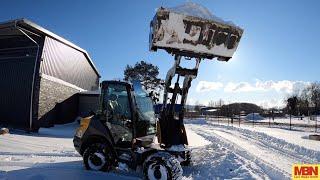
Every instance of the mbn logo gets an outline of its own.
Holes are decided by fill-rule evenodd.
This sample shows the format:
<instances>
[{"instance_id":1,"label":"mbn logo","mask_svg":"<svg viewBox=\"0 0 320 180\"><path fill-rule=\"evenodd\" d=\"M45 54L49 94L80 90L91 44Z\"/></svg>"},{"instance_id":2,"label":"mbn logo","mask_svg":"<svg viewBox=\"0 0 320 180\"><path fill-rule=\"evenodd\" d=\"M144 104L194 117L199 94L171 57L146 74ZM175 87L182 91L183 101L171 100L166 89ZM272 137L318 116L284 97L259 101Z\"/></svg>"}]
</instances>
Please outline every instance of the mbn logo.
<instances>
[{"instance_id":1,"label":"mbn logo","mask_svg":"<svg viewBox=\"0 0 320 180\"><path fill-rule=\"evenodd\" d=\"M294 175L318 175L318 167L306 166L302 166L299 168L300 167L295 167L294 170L295 174L294 172Z\"/></svg>"},{"instance_id":2,"label":"mbn logo","mask_svg":"<svg viewBox=\"0 0 320 180\"><path fill-rule=\"evenodd\" d=\"M319 177L319 165L314 164L310 164L300 165L296 164L294 165L293 166L293 171L292 178L295 179L318 179Z\"/></svg>"}]
</instances>

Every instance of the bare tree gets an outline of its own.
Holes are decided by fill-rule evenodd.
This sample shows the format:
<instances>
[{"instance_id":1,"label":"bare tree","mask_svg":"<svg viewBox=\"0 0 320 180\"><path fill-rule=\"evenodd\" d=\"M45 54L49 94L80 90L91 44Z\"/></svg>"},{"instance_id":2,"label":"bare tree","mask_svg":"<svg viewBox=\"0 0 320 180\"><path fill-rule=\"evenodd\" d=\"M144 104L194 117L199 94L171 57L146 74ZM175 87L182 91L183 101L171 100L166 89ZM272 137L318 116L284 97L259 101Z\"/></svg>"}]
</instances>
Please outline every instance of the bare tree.
<instances>
[{"instance_id":1,"label":"bare tree","mask_svg":"<svg viewBox=\"0 0 320 180\"><path fill-rule=\"evenodd\" d=\"M198 100L197 102L196 100L194 109L195 111L200 113L201 109L201 105L202 106L199 102Z\"/></svg>"},{"instance_id":2,"label":"bare tree","mask_svg":"<svg viewBox=\"0 0 320 180\"><path fill-rule=\"evenodd\" d=\"M318 113L320 109L319 110L320 106L320 84L319 82L315 82L313 83L308 87L310 95L309 98L310 96L310 101L313 107L314 107L314 111L317 113Z\"/></svg>"},{"instance_id":3,"label":"bare tree","mask_svg":"<svg viewBox=\"0 0 320 180\"><path fill-rule=\"evenodd\" d=\"M219 99L217 106L220 107L224 105L224 101L221 99Z\"/></svg>"},{"instance_id":4,"label":"bare tree","mask_svg":"<svg viewBox=\"0 0 320 180\"><path fill-rule=\"evenodd\" d=\"M216 102L212 100L210 102L209 100L208 107L215 107L216 106Z\"/></svg>"}]
</instances>

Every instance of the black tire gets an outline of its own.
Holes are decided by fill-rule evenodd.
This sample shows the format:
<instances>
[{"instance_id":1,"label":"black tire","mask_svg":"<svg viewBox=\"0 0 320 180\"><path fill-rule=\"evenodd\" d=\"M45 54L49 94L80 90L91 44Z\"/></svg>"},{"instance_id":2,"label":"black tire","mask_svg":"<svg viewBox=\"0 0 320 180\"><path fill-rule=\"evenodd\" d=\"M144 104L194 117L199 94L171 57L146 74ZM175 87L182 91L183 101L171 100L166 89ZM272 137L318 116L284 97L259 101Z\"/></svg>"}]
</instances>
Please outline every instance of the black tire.
<instances>
[{"instance_id":1,"label":"black tire","mask_svg":"<svg viewBox=\"0 0 320 180\"><path fill-rule=\"evenodd\" d=\"M143 165L143 170L145 178L146 179L150 180L157 179L167 179L178 180L182 179L182 175L183 171L179 161L173 156L170 154L166 152L156 152L148 157L145 161Z\"/></svg>"},{"instance_id":2,"label":"black tire","mask_svg":"<svg viewBox=\"0 0 320 180\"><path fill-rule=\"evenodd\" d=\"M87 147L85 151L84 150L83 159L84 165L87 170L106 171L107 171L111 170L114 159L111 151L106 144L100 143L94 143Z\"/></svg>"}]
</instances>

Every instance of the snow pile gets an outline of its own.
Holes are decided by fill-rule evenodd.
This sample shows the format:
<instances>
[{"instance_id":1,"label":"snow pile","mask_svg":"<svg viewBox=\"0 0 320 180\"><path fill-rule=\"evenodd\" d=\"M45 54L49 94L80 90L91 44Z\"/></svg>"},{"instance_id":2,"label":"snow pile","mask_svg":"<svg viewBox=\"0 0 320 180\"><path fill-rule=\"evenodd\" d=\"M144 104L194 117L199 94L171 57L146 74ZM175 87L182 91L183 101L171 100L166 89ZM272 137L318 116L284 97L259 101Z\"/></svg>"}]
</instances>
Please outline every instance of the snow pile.
<instances>
[{"instance_id":1,"label":"snow pile","mask_svg":"<svg viewBox=\"0 0 320 180\"><path fill-rule=\"evenodd\" d=\"M9 129L7 128L1 128L0 131L0 135L9 134Z\"/></svg>"},{"instance_id":2,"label":"snow pile","mask_svg":"<svg viewBox=\"0 0 320 180\"><path fill-rule=\"evenodd\" d=\"M258 113L252 113L248 114L245 118L245 119L250 121L255 120L264 120L264 118Z\"/></svg>"},{"instance_id":3,"label":"snow pile","mask_svg":"<svg viewBox=\"0 0 320 180\"><path fill-rule=\"evenodd\" d=\"M189 128L186 127L187 136L189 144L189 147L199 147L209 145L211 142L207 140Z\"/></svg>"},{"instance_id":4,"label":"snow pile","mask_svg":"<svg viewBox=\"0 0 320 180\"><path fill-rule=\"evenodd\" d=\"M232 26L236 26L233 22L229 21L225 21L222 19L212 14L207 8L196 3L191 2L187 2L187 3L171 8L167 8L171 11L176 13L183 14L188 16L192 16L201 18L211 20L225 24L231 25Z\"/></svg>"}]
</instances>

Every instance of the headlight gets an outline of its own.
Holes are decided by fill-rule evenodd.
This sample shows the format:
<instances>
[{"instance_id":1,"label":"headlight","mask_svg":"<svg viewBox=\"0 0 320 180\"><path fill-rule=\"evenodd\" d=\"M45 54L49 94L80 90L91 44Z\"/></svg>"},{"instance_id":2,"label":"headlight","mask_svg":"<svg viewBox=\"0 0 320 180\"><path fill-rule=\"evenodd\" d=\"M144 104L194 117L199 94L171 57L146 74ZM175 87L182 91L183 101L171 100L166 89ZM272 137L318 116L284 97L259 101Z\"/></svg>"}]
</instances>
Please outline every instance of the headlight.
<instances>
[{"instance_id":1,"label":"headlight","mask_svg":"<svg viewBox=\"0 0 320 180\"><path fill-rule=\"evenodd\" d=\"M80 123L80 127L78 128L77 129L75 135L76 136L80 138L82 137L84 133L87 129L91 120L92 116L84 118L82 118Z\"/></svg>"}]
</instances>

